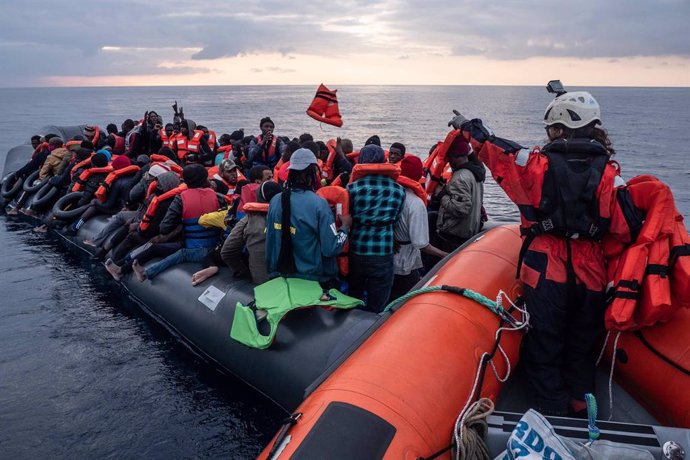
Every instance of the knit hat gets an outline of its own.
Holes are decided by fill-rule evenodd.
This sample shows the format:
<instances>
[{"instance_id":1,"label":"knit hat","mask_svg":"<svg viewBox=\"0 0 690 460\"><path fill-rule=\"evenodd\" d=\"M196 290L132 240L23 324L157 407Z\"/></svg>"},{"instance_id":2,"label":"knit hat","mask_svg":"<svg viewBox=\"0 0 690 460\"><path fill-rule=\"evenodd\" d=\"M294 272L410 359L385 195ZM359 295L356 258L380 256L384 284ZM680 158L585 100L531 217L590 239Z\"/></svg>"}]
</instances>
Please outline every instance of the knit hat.
<instances>
[{"instance_id":1,"label":"knit hat","mask_svg":"<svg viewBox=\"0 0 690 460\"><path fill-rule=\"evenodd\" d=\"M453 141L451 145L446 154L446 157L455 157L468 156L470 152L470 146L462 137L458 136Z\"/></svg>"},{"instance_id":2,"label":"knit hat","mask_svg":"<svg viewBox=\"0 0 690 460\"><path fill-rule=\"evenodd\" d=\"M92 137L95 135L95 127L93 126L87 125L84 129L83 131L85 135L85 136Z\"/></svg>"},{"instance_id":3,"label":"knit hat","mask_svg":"<svg viewBox=\"0 0 690 460\"><path fill-rule=\"evenodd\" d=\"M256 195L257 197L257 201L261 203L269 203L274 196L283 191L283 188L277 183L271 180L263 183L261 185L257 191Z\"/></svg>"},{"instance_id":4,"label":"knit hat","mask_svg":"<svg viewBox=\"0 0 690 460\"><path fill-rule=\"evenodd\" d=\"M205 167L201 165L197 164L192 164L184 167L183 172L183 178L185 182L190 189L203 187L206 183L208 179L208 173Z\"/></svg>"},{"instance_id":5,"label":"knit hat","mask_svg":"<svg viewBox=\"0 0 690 460\"><path fill-rule=\"evenodd\" d=\"M373 135L366 140L365 144L366 145L364 146L373 144L376 145L380 147L381 146L381 142L379 136L377 135Z\"/></svg>"},{"instance_id":6,"label":"knit hat","mask_svg":"<svg viewBox=\"0 0 690 460\"><path fill-rule=\"evenodd\" d=\"M402 159L400 163L401 171L401 175L409 178L415 181L419 181L423 174L424 173L422 161L417 157L413 155L407 155Z\"/></svg>"},{"instance_id":7,"label":"knit hat","mask_svg":"<svg viewBox=\"0 0 690 460\"><path fill-rule=\"evenodd\" d=\"M91 164L95 167L104 167L108 165L108 159L105 154L98 152L100 153L97 153L91 157Z\"/></svg>"},{"instance_id":8,"label":"knit hat","mask_svg":"<svg viewBox=\"0 0 690 460\"><path fill-rule=\"evenodd\" d=\"M383 149L381 147L374 144L368 144L363 147L360 151L358 162L360 164L383 163L385 162L385 157Z\"/></svg>"},{"instance_id":9,"label":"knit hat","mask_svg":"<svg viewBox=\"0 0 690 460\"><path fill-rule=\"evenodd\" d=\"M110 162L112 158L112 154L108 150L102 149L101 149L96 152L97 153L102 154L105 156L106 156L108 162Z\"/></svg>"},{"instance_id":10,"label":"knit hat","mask_svg":"<svg viewBox=\"0 0 690 460\"><path fill-rule=\"evenodd\" d=\"M111 164L114 170L117 170L122 169L131 165L131 161L128 157L124 155L119 156L113 160Z\"/></svg>"}]
</instances>

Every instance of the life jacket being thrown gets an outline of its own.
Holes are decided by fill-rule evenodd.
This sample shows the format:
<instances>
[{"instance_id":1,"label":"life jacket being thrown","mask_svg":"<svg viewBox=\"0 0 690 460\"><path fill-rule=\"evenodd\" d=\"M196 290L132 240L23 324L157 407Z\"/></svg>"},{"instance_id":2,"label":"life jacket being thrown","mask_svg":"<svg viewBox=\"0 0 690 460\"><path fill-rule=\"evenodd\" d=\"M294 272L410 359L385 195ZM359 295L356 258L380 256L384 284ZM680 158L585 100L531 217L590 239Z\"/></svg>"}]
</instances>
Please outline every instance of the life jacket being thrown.
<instances>
[{"instance_id":1,"label":"life jacket being thrown","mask_svg":"<svg viewBox=\"0 0 690 460\"><path fill-rule=\"evenodd\" d=\"M349 215L349 193L344 187L330 185L322 187L316 191L317 195L325 199L333 211L336 222L336 228L339 230L342 224L337 216L344 215ZM337 256L337 261L339 272L342 277L346 277L349 273L349 262L348 258L349 248L349 242L346 242L341 253Z\"/></svg>"},{"instance_id":2,"label":"life jacket being thrown","mask_svg":"<svg viewBox=\"0 0 690 460\"><path fill-rule=\"evenodd\" d=\"M397 180L400 175L400 168L395 165L388 163L370 163L368 164L356 164L352 170L350 182L353 182L368 175L383 175L391 178Z\"/></svg>"},{"instance_id":3,"label":"life jacket being thrown","mask_svg":"<svg viewBox=\"0 0 690 460\"><path fill-rule=\"evenodd\" d=\"M155 216L157 209L161 202L163 202L173 197L178 195L188 188L184 183L160 195L153 197L147 208L147 209L139 225L139 231L146 231L150 226L151 222ZM153 181L154 191L157 184Z\"/></svg>"},{"instance_id":4,"label":"life jacket being thrown","mask_svg":"<svg viewBox=\"0 0 690 460\"><path fill-rule=\"evenodd\" d=\"M677 211L670 188L653 176L638 176L629 181L626 188L634 206L645 214L644 222L635 240L618 253L605 246L604 250L609 256L607 260L609 279L609 304L605 317L607 329L616 331L635 330L670 320L680 307L690 308L690 240L681 215Z\"/></svg>"},{"instance_id":5,"label":"life jacket being thrown","mask_svg":"<svg viewBox=\"0 0 690 460\"><path fill-rule=\"evenodd\" d=\"M397 181L401 186L414 192L415 195L421 199L425 206L427 206L427 194L423 186L419 182L409 178L406 176L400 175L397 179Z\"/></svg>"},{"instance_id":6,"label":"life jacket being thrown","mask_svg":"<svg viewBox=\"0 0 690 460\"><path fill-rule=\"evenodd\" d=\"M140 167L136 165L130 165L120 169L115 170L108 174L105 179L98 188L94 196L101 202L105 202L108 194L113 183L118 179L125 176L132 175L136 173L140 170Z\"/></svg>"},{"instance_id":7,"label":"life jacket being thrown","mask_svg":"<svg viewBox=\"0 0 690 460\"><path fill-rule=\"evenodd\" d=\"M76 182L73 186L71 190L73 192L83 191L85 185L90 177L97 174L107 174L112 173L113 169L111 165L103 167L94 167L84 170L79 176Z\"/></svg>"},{"instance_id":8,"label":"life jacket being thrown","mask_svg":"<svg viewBox=\"0 0 690 460\"><path fill-rule=\"evenodd\" d=\"M209 188L198 188L196 189L187 189L180 194L183 206L182 217L182 222L184 227L185 243L185 248L212 248L217 245L220 235L219 229L207 228L199 225L199 217L204 214L218 210L218 200L215 192Z\"/></svg>"},{"instance_id":9,"label":"life jacket being thrown","mask_svg":"<svg viewBox=\"0 0 690 460\"><path fill-rule=\"evenodd\" d=\"M318 121L332 125L337 127L341 127L343 123L339 110L336 92L338 90L329 90L325 85L321 84L317 90L316 94L312 102L306 112L309 116Z\"/></svg>"}]
</instances>

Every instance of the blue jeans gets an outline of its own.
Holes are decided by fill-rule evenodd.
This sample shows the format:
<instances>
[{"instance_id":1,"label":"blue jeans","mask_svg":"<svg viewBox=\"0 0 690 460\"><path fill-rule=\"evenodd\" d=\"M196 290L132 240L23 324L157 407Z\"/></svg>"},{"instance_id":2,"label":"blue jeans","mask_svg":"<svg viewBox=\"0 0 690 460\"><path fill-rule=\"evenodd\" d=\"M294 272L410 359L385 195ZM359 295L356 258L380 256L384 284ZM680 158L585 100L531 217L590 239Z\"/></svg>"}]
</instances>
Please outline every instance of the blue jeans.
<instances>
[{"instance_id":1,"label":"blue jeans","mask_svg":"<svg viewBox=\"0 0 690 460\"><path fill-rule=\"evenodd\" d=\"M163 271L172 266L186 262L202 262L206 256L213 248L207 248L183 248L172 254L160 261L145 269L146 277L151 280Z\"/></svg>"},{"instance_id":2,"label":"blue jeans","mask_svg":"<svg viewBox=\"0 0 690 460\"><path fill-rule=\"evenodd\" d=\"M349 295L356 298L364 299L366 294L366 305L365 309L374 312L381 312L387 304L393 284L394 276L393 254L382 256L367 256L351 253L349 259Z\"/></svg>"}]
</instances>

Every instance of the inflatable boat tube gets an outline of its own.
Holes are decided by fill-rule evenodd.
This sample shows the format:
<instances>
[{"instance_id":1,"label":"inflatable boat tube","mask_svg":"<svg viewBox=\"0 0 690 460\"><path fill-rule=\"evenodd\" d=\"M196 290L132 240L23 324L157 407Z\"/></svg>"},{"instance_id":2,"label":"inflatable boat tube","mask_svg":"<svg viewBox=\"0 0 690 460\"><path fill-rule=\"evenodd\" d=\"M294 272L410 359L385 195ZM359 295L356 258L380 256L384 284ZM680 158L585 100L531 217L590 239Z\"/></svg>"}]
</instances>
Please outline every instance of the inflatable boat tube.
<instances>
[{"instance_id":1,"label":"inflatable boat tube","mask_svg":"<svg viewBox=\"0 0 690 460\"><path fill-rule=\"evenodd\" d=\"M13 198L22 188L23 182L24 182L22 178L17 178L16 172L12 172L6 176L3 181L2 186L1 192L2 198L9 199Z\"/></svg>"},{"instance_id":2,"label":"inflatable boat tube","mask_svg":"<svg viewBox=\"0 0 690 460\"><path fill-rule=\"evenodd\" d=\"M303 414L289 432L290 441L282 447L280 458L408 458L426 457L448 445L456 417L469 398L482 354L493 349L500 319L485 307L465 297L443 291L426 293L409 299L308 397L295 412ZM430 286L448 285L469 288L494 300L501 289L514 299L521 293L515 273L521 238L517 226L493 228L450 258L426 283ZM521 332L503 333L501 344L513 368L517 361ZM480 394L495 400L502 385L491 371L486 372ZM499 375L506 374L507 366L502 358L493 360ZM264 452L261 458L268 458L275 439ZM482 267L482 272L491 276L477 276L476 267Z\"/></svg>"},{"instance_id":3,"label":"inflatable boat tube","mask_svg":"<svg viewBox=\"0 0 690 460\"><path fill-rule=\"evenodd\" d=\"M39 176L39 172L38 170L31 173L26 179L23 184L23 190L28 193L34 193L36 192L47 183L48 179L47 178L40 182L36 182Z\"/></svg>"},{"instance_id":4,"label":"inflatable boat tube","mask_svg":"<svg viewBox=\"0 0 690 460\"><path fill-rule=\"evenodd\" d=\"M59 189L56 187L46 182L36 193L33 197L30 203L29 207L35 211L39 211L45 209L59 193Z\"/></svg>"},{"instance_id":5,"label":"inflatable boat tube","mask_svg":"<svg viewBox=\"0 0 690 460\"><path fill-rule=\"evenodd\" d=\"M85 211L88 206L88 204L76 207L77 202L82 198L84 192L70 192L57 200L52 209L52 214L55 219L68 221L69 220L73 220L77 218Z\"/></svg>"}]
</instances>

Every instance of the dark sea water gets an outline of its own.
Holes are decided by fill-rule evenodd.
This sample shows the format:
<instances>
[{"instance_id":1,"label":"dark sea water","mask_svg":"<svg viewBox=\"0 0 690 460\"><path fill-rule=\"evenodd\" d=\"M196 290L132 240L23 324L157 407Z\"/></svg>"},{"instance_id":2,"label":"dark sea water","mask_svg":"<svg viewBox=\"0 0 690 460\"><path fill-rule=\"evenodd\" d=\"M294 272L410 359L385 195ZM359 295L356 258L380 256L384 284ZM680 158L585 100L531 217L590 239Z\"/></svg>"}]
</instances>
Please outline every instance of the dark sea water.
<instances>
[{"instance_id":1,"label":"dark sea water","mask_svg":"<svg viewBox=\"0 0 690 460\"><path fill-rule=\"evenodd\" d=\"M128 301L99 268L65 250L57 241L31 233L29 224L0 218L0 458L200 457L247 458L257 455L278 427L282 414L270 403L239 382L208 367ZM338 94L345 125L340 129L318 124L303 113L314 95L314 87L191 87L0 89L0 165L8 148L25 142L44 125L121 123L125 118L142 118L145 110L156 110L168 122L173 117L170 105L175 98L184 109L186 116L221 133L244 127L246 134L257 134L259 118L269 115L276 124L276 135L297 136L306 131L323 140L336 136L349 137L359 147L371 134L379 134L385 147L396 141L405 143L409 151L424 157L430 146L445 135L452 108L460 109L467 117L480 117L499 135L529 146L542 144L545 139L541 118L551 96L539 87L340 87ZM590 88L602 106L602 116L612 138L625 179L640 174L655 174L672 186L681 214L690 218L690 89L638 88ZM484 202L491 217L501 221L516 220L517 211L496 185L488 183Z\"/></svg>"}]
</instances>

